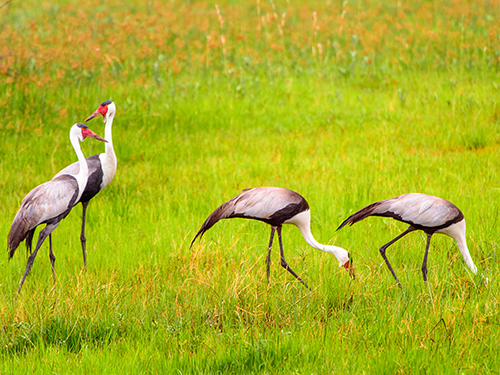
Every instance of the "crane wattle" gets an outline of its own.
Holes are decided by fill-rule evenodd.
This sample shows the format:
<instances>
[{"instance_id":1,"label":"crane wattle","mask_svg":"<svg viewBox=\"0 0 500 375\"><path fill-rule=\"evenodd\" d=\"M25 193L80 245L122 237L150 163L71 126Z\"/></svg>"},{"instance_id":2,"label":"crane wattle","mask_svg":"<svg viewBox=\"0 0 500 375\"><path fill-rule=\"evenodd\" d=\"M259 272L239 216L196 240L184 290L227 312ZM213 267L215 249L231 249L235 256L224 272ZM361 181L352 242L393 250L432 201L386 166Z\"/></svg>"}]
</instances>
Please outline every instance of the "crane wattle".
<instances>
[{"instance_id":1,"label":"crane wattle","mask_svg":"<svg viewBox=\"0 0 500 375\"><path fill-rule=\"evenodd\" d=\"M92 134L94 134L90 129L86 128L82 128L81 130L82 132L82 136L84 139L88 137Z\"/></svg>"},{"instance_id":2,"label":"crane wattle","mask_svg":"<svg viewBox=\"0 0 500 375\"><path fill-rule=\"evenodd\" d=\"M105 116L108 110L108 106L107 105L105 106L100 106L97 111L103 116Z\"/></svg>"},{"instance_id":3,"label":"crane wattle","mask_svg":"<svg viewBox=\"0 0 500 375\"><path fill-rule=\"evenodd\" d=\"M93 114L88 117L85 121L86 122L100 115L102 115L104 119L105 123L106 122L105 115L107 114L108 110L108 105L101 105Z\"/></svg>"}]
</instances>

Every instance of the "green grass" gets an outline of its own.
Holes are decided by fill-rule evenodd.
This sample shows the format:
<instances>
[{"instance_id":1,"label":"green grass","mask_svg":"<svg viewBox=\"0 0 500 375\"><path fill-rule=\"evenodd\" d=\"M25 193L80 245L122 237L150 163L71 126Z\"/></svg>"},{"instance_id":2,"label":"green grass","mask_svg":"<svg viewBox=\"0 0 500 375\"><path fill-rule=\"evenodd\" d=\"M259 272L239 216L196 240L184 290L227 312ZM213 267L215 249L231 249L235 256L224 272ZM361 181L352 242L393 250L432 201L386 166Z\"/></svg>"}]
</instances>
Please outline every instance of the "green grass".
<instances>
[{"instance_id":1,"label":"green grass","mask_svg":"<svg viewBox=\"0 0 500 375\"><path fill-rule=\"evenodd\" d=\"M47 244L42 247L18 300L15 294L27 261L21 245L12 261L0 256L0 373L9 373L359 373L498 373L500 369L497 264L500 183L498 177L500 158L498 72L489 55L465 54L459 44L448 47L464 58L453 65L430 46L423 62L417 58L401 63L397 49L374 53L382 63L350 64L341 58L323 65L290 37L287 55L271 55L266 39L247 38L261 60L250 66L238 51L212 65L181 60L181 72L155 68L162 46L145 56L104 66L71 69L62 58L59 62L69 73L58 79L53 65L26 61L20 56L1 77L0 104L4 119L0 140L0 237L5 239L23 196L76 159L67 137L71 125L91 114L103 100L112 99L118 107L113 132L119 168L111 185L89 204L87 227L88 267L84 272L79 237L81 209L78 205L53 233L58 283L52 283ZM265 256L271 228L262 223L237 219L220 222L190 249L190 242L206 217L217 207L247 187L283 186L301 193L311 205L313 233L318 242L342 246L352 254L358 277L353 281L333 256L308 247L295 227L284 226L284 250L291 267L312 287L311 293L280 267L277 246L273 249L270 286L266 283ZM372 218L336 233L336 228L348 215L371 202L410 192L420 192L442 197L456 204L466 216L469 248L478 269L490 282L470 273L452 239L435 235L430 248L428 283L423 283L420 269L425 247L425 235L414 232L389 248L387 254L404 288L398 290L377 249L407 227L390 219ZM1 20L20 32L30 33L30 22L45 14L49 22L29 36L41 35L38 43L25 48L42 50L53 45L61 11L13 2ZM99 40L98 27L113 22L82 8L93 23L91 42ZM498 13L476 17L487 25L466 30L481 36L497 21ZM103 151L101 143L88 140L81 146L87 156ZM207 34L219 27L212 5ZM229 21L238 8L230 2L222 5ZM183 37L188 45L200 36L191 28ZM148 13L131 1L125 7L126 12ZM88 126L102 136L102 122L94 119ZM291 17L290 28L300 34L300 17ZM118 18L113 9L102 8L104 16ZM35 77L47 80L45 84L20 80ZM131 33L130 40L141 44L140 34ZM194 3L173 13L198 9ZM254 2L240 7L256 13ZM227 27L228 45L236 34ZM308 62L300 66L291 53ZM275 4L280 14L287 4ZM463 30L458 15L455 30ZM181 29L174 19L170 30ZM443 16L442 9L436 9L436 19ZM238 74L228 73L229 62ZM2 40L13 36L4 30Z\"/></svg>"}]
</instances>

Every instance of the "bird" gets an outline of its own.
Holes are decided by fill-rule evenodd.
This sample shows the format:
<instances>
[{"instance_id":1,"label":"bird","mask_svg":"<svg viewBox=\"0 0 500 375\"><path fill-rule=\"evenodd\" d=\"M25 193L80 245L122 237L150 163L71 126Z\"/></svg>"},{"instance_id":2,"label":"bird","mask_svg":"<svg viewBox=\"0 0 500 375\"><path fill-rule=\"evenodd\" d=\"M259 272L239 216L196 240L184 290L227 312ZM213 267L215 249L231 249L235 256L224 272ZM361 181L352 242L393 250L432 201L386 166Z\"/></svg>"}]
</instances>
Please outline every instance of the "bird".
<instances>
[{"instance_id":1,"label":"bird","mask_svg":"<svg viewBox=\"0 0 500 375\"><path fill-rule=\"evenodd\" d=\"M204 222L191 243L190 248L198 237L202 238L203 234L221 219L236 218L245 218L261 221L271 226L271 233L266 261L267 267L267 280L270 281L270 256L275 230L278 234L280 249L281 265L306 287L310 289L308 285L290 268L284 256L281 233L283 224L293 224L299 229L306 242L314 248L333 254L339 262L339 266L342 266L350 272L351 277L355 277L350 254L344 249L340 247L320 244L313 237L310 228L310 210L307 201L298 193L288 189L276 187L255 187L257 188L244 189L240 194L218 207Z\"/></svg>"},{"instance_id":2,"label":"bird","mask_svg":"<svg viewBox=\"0 0 500 375\"><path fill-rule=\"evenodd\" d=\"M453 203L441 198L419 193L410 193L373 203L359 210L346 219L337 230L342 228L348 224L352 225L370 216L389 217L410 225L407 230L383 246L379 250L384 260L400 288L402 287L385 253L387 248L410 232L421 230L427 234L427 241L423 263L421 269L424 281L427 281L427 260L431 238L436 233L444 234L454 239L466 263L472 272L476 275L477 269L470 255L466 241L466 227L464 215Z\"/></svg>"},{"instance_id":3,"label":"bird","mask_svg":"<svg viewBox=\"0 0 500 375\"><path fill-rule=\"evenodd\" d=\"M54 282L56 281L54 264L55 260L52 249L51 233L68 214L83 194L88 178L88 169L85 163L78 173L72 174L63 174L55 177L51 180L36 187L28 193L23 200L11 226L8 236L8 242L9 260L13 256L20 243L26 239L26 247L30 254L25 271L18 290L19 295L26 277L30 271L38 251L45 239L49 236L50 258ZM85 158L81 150L80 144L85 138L90 137L105 142L107 141L89 129L87 125L78 122L70 128L70 141L80 162L84 162ZM36 229L40 224L47 224L40 232L35 250L31 252L32 239Z\"/></svg>"},{"instance_id":4,"label":"bird","mask_svg":"<svg viewBox=\"0 0 500 375\"><path fill-rule=\"evenodd\" d=\"M107 142L105 145L105 152L86 158L89 172L88 182L82 195L78 202L82 204L82 225L80 237L83 255L84 265L85 269L87 264L86 253L86 241L85 232L86 212L89 201L107 186L112 180L117 168L117 160L113 146L112 137L112 125L116 110L116 104L110 100L105 100L97 109L94 113L85 120L86 122L102 114L105 125L105 138ZM67 174L74 174L78 173L80 166L79 161L68 166L56 174L55 177Z\"/></svg>"}]
</instances>

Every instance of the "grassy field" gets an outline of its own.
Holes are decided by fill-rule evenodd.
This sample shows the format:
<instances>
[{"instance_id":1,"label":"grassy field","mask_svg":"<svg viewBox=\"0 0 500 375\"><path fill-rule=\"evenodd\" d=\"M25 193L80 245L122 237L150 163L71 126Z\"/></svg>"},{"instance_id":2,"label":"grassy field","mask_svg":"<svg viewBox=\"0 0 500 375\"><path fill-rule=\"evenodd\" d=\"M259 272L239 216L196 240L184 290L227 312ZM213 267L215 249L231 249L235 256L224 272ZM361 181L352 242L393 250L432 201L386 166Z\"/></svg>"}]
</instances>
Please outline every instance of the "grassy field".
<instances>
[{"instance_id":1,"label":"grassy field","mask_svg":"<svg viewBox=\"0 0 500 375\"><path fill-rule=\"evenodd\" d=\"M47 245L43 246L17 301L16 291L27 261L23 245L9 263L7 253L0 257L0 373L179 373L298 373L302 374L349 373L430 373L487 374L500 372L500 326L498 276L500 169L500 75L500 1L425 1L413 4L364 0L327 2L243 1L58 1L15 0L0 8L0 216L0 237L5 239L21 200L33 187L46 181L76 158L68 139L69 127L90 115L103 100L112 99L117 106L113 137L119 167L112 184L89 204L87 231L88 267L84 272L79 237L81 206L76 207L53 234L58 282L53 284ZM308 200L312 213L312 231L318 242L345 247L353 256L358 277L352 281L333 256L308 247L295 227L284 226L284 250L291 267L313 288L310 292L279 266L279 248L273 248L270 286L266 285L265 256L271 228L262 223L237 219L220 222L190 249L188 245L207 216L217 207L247 187L278 186L296 190ZM456 204L466 216L469 248L481 276L471 274L452 238L434 236L429 256L429 282L423 283L420 269L425 247L425 235L413 232L386 252L404 288L398 290L377 249L407 227L391 219L372 218L336 233L336 229L347 216L370 202L417 191L442 197ZM88 139L82 146L87 157L103 151L102 144ZM102 121L95 119L87 124L100 135L104 133Z\"/></svg>"}]
</instances>

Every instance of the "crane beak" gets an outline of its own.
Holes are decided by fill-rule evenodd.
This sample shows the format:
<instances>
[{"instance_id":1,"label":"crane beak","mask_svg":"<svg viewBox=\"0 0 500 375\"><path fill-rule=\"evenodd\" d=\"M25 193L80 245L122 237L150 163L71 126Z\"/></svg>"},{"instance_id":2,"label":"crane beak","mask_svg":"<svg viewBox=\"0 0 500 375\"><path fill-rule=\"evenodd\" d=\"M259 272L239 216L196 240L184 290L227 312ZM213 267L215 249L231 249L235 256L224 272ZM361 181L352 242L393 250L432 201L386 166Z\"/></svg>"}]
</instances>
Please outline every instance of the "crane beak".
<instances>
[{"instance_id":1,"label":"crane beak","mask_svg":"<svg viewBox=\"0 0 500 375\"><path fill-rule=\"evenodd\" d=\"M88 117L85 121L86 122L100 115L101 115L100 108L100 106L93 114Z\"/></svg>"},{"instance_id":2,"label":"crane beak","mask_svg":"<svg viewBox=\"0 0 500 375\"><path fill-rule=\"evenodd\" d=\"M100 115L104 116L103 117L103 121L106 122L105 116L108 110L108 109L107 105L103 106L101 105L92 115L88 117L85 121L86 122Z\"/></svg>"},{"instance_id":3,"label":"crane beak","mask_svg":"<svg viewBox=\"0 0 500 375\"><path fill-rule=\"evenodd\" d=\"M349 256L349 260L343 265L344 268L349 271L349 274L352 279L355 279L355 274L353 266L353 261L351 256Z\"/></svg>"},{"instance_id":4,"label":"crane beak","mask_svg":"<svg viewBox=\"0 0 500 375\"><path fill-rule=\"evenodd\" d=\"M88 137L96 139L103 142L108 143L105 139L101 137L89 129L85 129L85 131L83 134L84 139Z\"/></svg>"}]
</instances>

